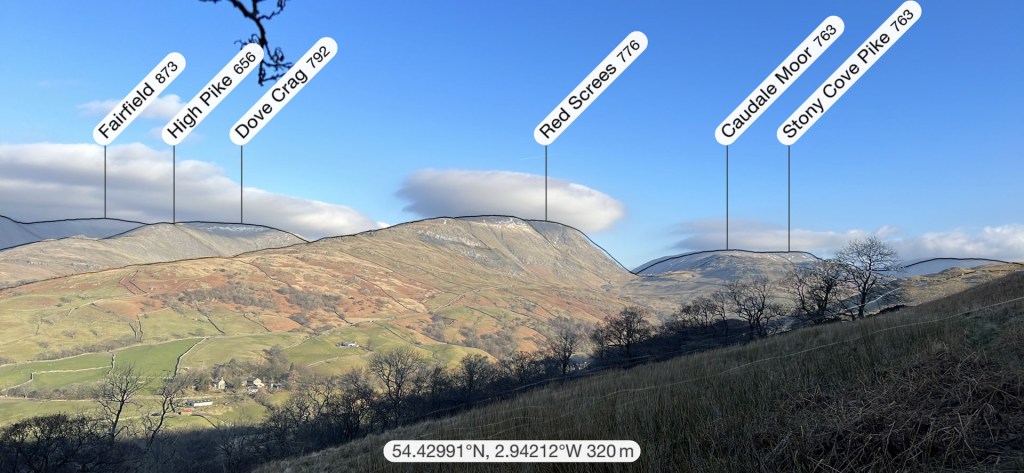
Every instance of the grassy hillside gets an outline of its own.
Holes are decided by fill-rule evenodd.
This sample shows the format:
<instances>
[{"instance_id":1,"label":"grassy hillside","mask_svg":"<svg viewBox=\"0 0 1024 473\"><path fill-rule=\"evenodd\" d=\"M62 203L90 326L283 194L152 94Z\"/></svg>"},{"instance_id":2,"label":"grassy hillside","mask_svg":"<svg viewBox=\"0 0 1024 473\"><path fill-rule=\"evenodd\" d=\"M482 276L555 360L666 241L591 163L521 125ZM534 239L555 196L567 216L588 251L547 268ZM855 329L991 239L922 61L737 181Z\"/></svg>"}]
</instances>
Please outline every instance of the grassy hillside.
<instances>
[{"instance_id":1,"label":"grassy hillside","mask_svg":"<svg viewBox=\"0 0 1024 473\"><path fill-rule=\"evenodd\" d=\"M1024 471L1024 271L918 307L857 322L815 327L750 344L611 373L531 393L449 418L408 426L305 457L265 465L260 471L735 471ZM389 464L381 454L385 442L395 439L614 439L637 441L644 453L634 464Z\"/></svg>"},{"instance_id":2,"label":"grassy hillside","mask_svg":"<svg viewBox=\"0 0 1024 473\"><path fill-rule=\"evenodd\" d=\"M260 361L266 348L282 347L289 361L320 374L339 374L364 363L372 352L407 345L446 365L467 354L485 352L495 356L515 350L535 350L549 332L548 320L560 315L596 323L630 301L608 288L632 277L578 232L555 224L531 223L509 218L466 218L418 222L367 233L228 258L209 258L135 266L53 279L0 290L0 367L0 390L25 383L32 363L87 353L107 354L122 347L181 342L190 346L202 338L203 342L181 359L180 368L207 369L231 359ZM132 241L161 232L184 232L187 227L150 228ZM361 348L353 350L338 347L341 342L358 342ZM166 371L166 358L153 361Z\"/></svg>"},{"instance_id":3,"label":"grassy hillside","mask_svg":"<svg viewBox=\"0 0 1024 473\"><path fill-rule=\"evenodd\" d=\"M206 258L97 270L126 263L113 256L168 255L174 249L230 255L228 243L242 245L264 237L226 238L224 229L181 225L152 226L109 241L63 240L1 252L0 273L28 277L4 262L42 268L67 264L74 272L93 271L6 288L0 288L0 396L31 397L0 406L0 425L38 410L23 407L37 402L41 413L52 407L40 398L89 399L90 389L112 366L133 363L150 378L166 377L176 370L213 376L215 368L232 360L250 364L233 370L229 383L237 391L256 365L266 364L268 350L282 352L281 366L319 375L337 375L365 365L372 353L404 346L441 365L450 365L469 354L501 355L514 350L536 350L551 330L547 321L560 315L595 323L629 302L610 287L632 277L578 232L558 225L505 218L469 218L426 221L286 248L248 253L233 258ZM63 256L73 254L113 263L87 267ZM343 342L359 343L357 348L342 347Z\"/></svg>"}]
</instances>

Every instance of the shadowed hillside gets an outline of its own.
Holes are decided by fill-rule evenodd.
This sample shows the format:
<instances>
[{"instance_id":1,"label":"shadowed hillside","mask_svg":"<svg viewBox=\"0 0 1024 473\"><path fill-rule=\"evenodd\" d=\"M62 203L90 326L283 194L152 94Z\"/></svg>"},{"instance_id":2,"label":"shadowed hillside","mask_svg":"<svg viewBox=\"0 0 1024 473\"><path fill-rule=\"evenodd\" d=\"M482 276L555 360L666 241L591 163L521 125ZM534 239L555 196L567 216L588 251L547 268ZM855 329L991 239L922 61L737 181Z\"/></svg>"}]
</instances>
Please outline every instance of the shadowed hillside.
<instances>
[{"instance_id":1,"label":"shadowed hillside","mask_svg":"<svg viewBox=\"0 0 1024 473\"><path fill-rule=\"evenodd\" d=\"M117 219L106 219L100 218L59 220L27 223L16 221L4 216L0 216L0 250L46 240L55 240L72 237L99 238L108 238L146 225L140 222Z\"/></svg>"},{"instance_id":2,"label":"shadowed hillside","mask_svg":"<svg viewBox=\"0 0 1024 473\"><path fill-rule=\"evenodd\" d=\"M428 421L387 432L301 458L265 465L259 471L638 471L1021 471L1024 467L1024 295L1024 271L918 307L854 322L816 327L738 347L728 348L602 375L531 393L445 419ZM383 444L394 439L615 439L636 441L644 451L635 464L489 464L389 464L382 455Z\"/></svg>"}]
</instances>

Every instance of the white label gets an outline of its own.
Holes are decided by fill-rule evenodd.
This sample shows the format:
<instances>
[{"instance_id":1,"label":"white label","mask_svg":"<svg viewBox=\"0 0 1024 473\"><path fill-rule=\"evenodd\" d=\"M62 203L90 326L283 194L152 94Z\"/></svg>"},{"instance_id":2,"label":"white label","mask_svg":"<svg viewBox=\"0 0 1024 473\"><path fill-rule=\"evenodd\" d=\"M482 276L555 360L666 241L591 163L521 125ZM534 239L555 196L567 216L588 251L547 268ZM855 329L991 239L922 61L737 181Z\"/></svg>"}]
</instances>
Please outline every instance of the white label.
<instances>
[{"instance_id":1,"label":"white label","mask_svg":"<svg viewBox=\"0 0 1024 473\"><path fill-rule=\"evenodd\" d=\"M133 90L121 101L121 105L113 109L95 128L93 134L95 142L101 145L108 145L149 106L184 69L186 65L185 57L177 52L172 52L157 64Z\"/></svg>"},{"instance_id":2,"label":"white label","mask_svg":"<svg viewBox=\"0 0 1024 473\"><path fill-rule=\"evenodd\" d=\"M543 146L551 143L637 58L641 54L646 50L648 43L647 37L642 32L634 31L625 38L535 129L534 136L536 141Z\"/></svg>"},{"instance_id":3,"label":"white label","mask_svg":"<svg viewBox=\"0 0 1024 473\"><path fill-rule=\"evenodd\" d=\"M162 139L169 145L176 145L182 142L195 127L243 80L254 70L257 69L264 56L263 48L255 43L249 43L236 54L229 63L222 68L209 83L186 104L164 128L162 132Z\"/></svg>"},{"instance_id":4,"label":"white label","mask_svg":"<svg viewBox=\"0 0 1024 473\"><path fill-rule=\"evenodd\" d=\"M233 125L229 133L231 141L235 144L241 146L246 144L328 63L337 55L337 43L331 37L323 37L315 44L263 96L255 105Z\"/></svg>"},{"instance_id":5,"label":"white label","mask_svg":"<svg viewBox=\"0 0 1024 473\"><path fill-rule=\"evenodd\" d=\"M625 440L394 440L387 443L383 450L385 458L391 462L430 463L446 463L450 462L469 463L629 463L638 460L642 451L636 442Z\"/></svg>"},{"instance_id":6,"label":"white label","mask_svg":"<svg viewBox=\"0 0 1024 473\"><path fill-rule=\"evenodd\" d=\"M840 67L777 129L777 138L783 145L792 145L861 77L873 65L878 61L907 30L917 22L921 15L921 6L915 1L908 1L902 4Z\"/></svg>"},{"instance_id":7,"label":"white label","mask_svg":"<svg viewBox=\"0 0 1024 473\"><path fill-rule=\"evenodd\" d=\"M716 140L723 145L730 145L765 111L769 108L774 101L828 49L843 32L845 26L843 20L837 16L830 16L814 29L810 35L767 77L758 86L718 127L715 131Z\"/></svg>"}]
</instances>

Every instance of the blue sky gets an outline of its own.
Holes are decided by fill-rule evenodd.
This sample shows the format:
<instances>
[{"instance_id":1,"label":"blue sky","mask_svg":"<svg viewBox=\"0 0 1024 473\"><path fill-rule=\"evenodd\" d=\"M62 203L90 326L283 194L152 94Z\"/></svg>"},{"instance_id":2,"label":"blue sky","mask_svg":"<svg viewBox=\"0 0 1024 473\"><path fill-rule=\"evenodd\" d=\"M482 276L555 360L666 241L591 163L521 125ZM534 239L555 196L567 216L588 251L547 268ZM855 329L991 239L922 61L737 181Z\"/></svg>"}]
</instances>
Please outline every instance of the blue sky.
<instances>
[{"instance_id":1,"label":"blue sky","mask_svg":"<svg viewBox=\"0 0 1024 473\"><path fill-rule=\"evenodd\" d=\"M725 150L714 138L714 129L827 15L844 19L844 34L730 149L730 243L735 249L786 250L787 214L786 148L775 139L776 128L903 2L898 1L660 2L293 2L267 26L270 40L295 60L321 37L335 38L340 53L245 149L246 219L317 237L440 215L511 213L527 218L543 218L543 148L533 140L533 129L631 30L645 32L649 47L550 147L550 218L579 227L629 268L663 255L725 247ZM922 19L792 148L792 249L828 253L851 238L877 234L893 243L906 257L969 256L1024 260L1024 132L1024 91L1024 3L1012 1L966 2L921 0ZM163 93L163 108L137 120L110 146L109 216L150 221L170 220L170 148L159 139L160 127L239 50L235 42L254 30L230 5L181 0L170 2L10 2L0 20L0 40L5 44L4 105L0 110L0 214L24 221L102 216L102 160L91 129L162 57L175 50L186 56L187 68ZM178 219L237 221L238 149L228 138L229 127L265 92L251 75L178 148Z\"/></svg>"}]
</instances>

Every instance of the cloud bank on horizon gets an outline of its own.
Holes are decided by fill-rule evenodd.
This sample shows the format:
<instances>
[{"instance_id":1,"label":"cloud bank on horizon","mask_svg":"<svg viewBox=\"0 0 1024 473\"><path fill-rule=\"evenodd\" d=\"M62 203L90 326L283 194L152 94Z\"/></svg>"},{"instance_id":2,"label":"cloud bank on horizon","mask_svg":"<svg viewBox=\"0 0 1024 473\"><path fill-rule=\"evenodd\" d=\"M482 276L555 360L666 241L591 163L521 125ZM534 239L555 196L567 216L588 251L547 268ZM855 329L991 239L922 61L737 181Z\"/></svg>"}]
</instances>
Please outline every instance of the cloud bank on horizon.
<instances>
[{"instance_id":1,"label":"cloud bank on horizon","mask_svg":"<svg viewBox=\"0 0 1024 473\"><path fill-rule=\"evenodd\" d=\"M1020 262L1024 262L1024 224L1010 224L999 226L987 226L978 230L956 228L951 230L931 232L915 236L903 236L899 227L885 226L873 231L854 229L842 231L819 231L793 228L791 242L793 250L810 252L822 257L828 257L852 240L876 236L892 245L898 252L901 258L907 261L939 257L984 258ZM766 222L743 220L732 220L730 227L730 248L758 251L784 251L787 247L787 228ZM672 248L684 252L724 248L725 223L720 220L695 220L678 224L673 232L681 237Z\"/></svg>"},{"instance_id":2,"label":"cloud bank on horizon","mask_svg":"<svg viewBox=\"0 0 1024 473\"><path fill-rule=\"evenodd\" d=\"M23 221L36 221L96 217L103 216L103 147L93 144L0 144L0 215ZM171 154L137 143L108 147L108 217L148 223L170 221L172 217ZM259 188L245 187L245 222L269 226L292 232L309 239L348 234L381 227L379 223L350 207L270 192ZM206 162L183 160L177 164L177 220L237 222L239 218L239 183L224 175L223 169Z\"/></svg>"},{"instance_id":3,"label":"cloud bank on horizon","mask_svg":"<svg viewBox=\"0 0 1024 473\"><path fill-rule=\"evenodd\" d=\"M0 144L0 215L27 222L103 216L102 147L94 144L35 144ZM422 169L408 176L396 194L410 203L404 209L423 218L491 214L542 220L544 207L543 176L507 171L482 171ZM898 227L888 226L873 230L820 231L795 228L792 234L792 249L828 256L853 239L875 235L892 244L905 260L939 257L975 257L1024 262L1024 223L970 229L960 228L904 236ZM109 147L108 217L145 222L161 222L171 220L171 154L136 143ZM351 207L246 187L245 221L286 230L310 239L349 234L387 226ZM210 163L186 160L177 163L177 220L238 221L238 183L224 175L223 169ZM561 179L549 179L549 219L592 233L612 228L625 217L625 207L621 201L589 187ZM730 248L777 252L787 248L787 229L767 222L735 220L731 221ZM683 222L672 231L679 238L671 250L685 252L724 248L724 221L709 219Z\"/></svg>"},{"instance_id":4,"label":"cloud bank on horizon","mask_svg":"<svg viewBox=\"0 0 1024 473\"><path fill-rule=\"evenodd\" d=\"M545 196L544 191L544 176L498 170L484 171L423 169L415 172L406 179L397 195L410 203L403 209L424 217L482 215L508 215L528 219L544 219ZM583 185L560 179L550 178L548 182L548 220L566 224L585 232L597 232L610 228L625 216L625 207L623 203L601 192Z\"/></svg>"}]
</instances>

